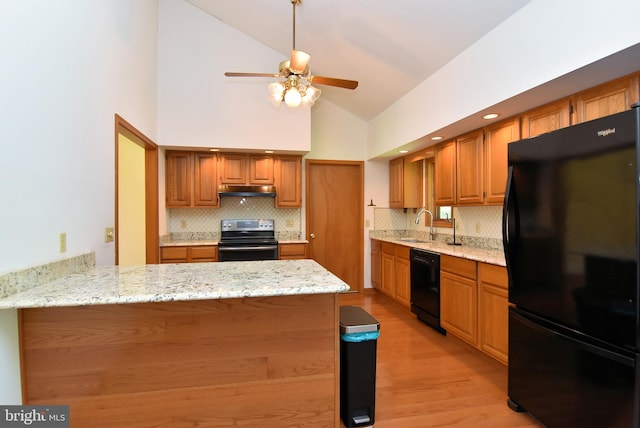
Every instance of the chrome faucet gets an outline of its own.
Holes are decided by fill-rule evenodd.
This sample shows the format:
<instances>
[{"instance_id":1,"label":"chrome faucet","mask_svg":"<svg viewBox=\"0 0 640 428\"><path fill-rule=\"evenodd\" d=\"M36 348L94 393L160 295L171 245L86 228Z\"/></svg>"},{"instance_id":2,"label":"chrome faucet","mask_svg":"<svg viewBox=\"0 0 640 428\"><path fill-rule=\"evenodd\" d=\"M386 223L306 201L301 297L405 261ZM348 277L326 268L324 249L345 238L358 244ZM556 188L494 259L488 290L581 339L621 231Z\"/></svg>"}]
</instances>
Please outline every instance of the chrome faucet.
<instances>
[{"instance_id":1,"label":"chrome faucet","mask_svg":"<svg viewBox=\"0 0 640 428\"><path fill-rule=\"evenodd\" d=\"M419 224L420 220L420 216L424 213L428 213L430 216L430 223L429 240L433 240L434 236L433 229L433 216L432 212L425 208L426 209L421 209L418 213L416 218L415 221L416 224Z\"/></svg>"}]
</instances>

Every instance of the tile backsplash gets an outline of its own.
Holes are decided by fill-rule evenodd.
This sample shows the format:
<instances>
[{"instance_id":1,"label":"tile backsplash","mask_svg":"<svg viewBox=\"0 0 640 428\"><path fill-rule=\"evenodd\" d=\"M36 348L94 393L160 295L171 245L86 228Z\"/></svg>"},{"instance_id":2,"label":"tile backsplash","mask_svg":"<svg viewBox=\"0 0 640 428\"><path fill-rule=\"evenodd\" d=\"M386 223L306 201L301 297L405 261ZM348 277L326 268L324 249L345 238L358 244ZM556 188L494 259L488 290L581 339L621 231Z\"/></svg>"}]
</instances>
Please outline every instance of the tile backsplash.
<instances>
[{"instance_id":1,"label":"tile backsplash","mask_svg":"<svg viewBox=\"0 0 640 428\"><path fill-rule=\"evenodd\" d=\"M183 239L189 235L204 234L212 239L219 239L221 219L274 219L277 238L281 240L290 240L301 239L301 209L297 208L278 209L274 208L275 199L267 197L223 197L220 208L169 208L167 221L169 234L177 239Z\"/></svg>"},{"instance_id":2,"label":"tile backsplash","mask_svg":"<svg viewBox=\"0 0 640 428\"><path fill-rule=\"evenodd\" d=\"M461 240L470 243L475 243L479 246L500 249L502 245L502 206L474 206L470 207L453 207L453 215L456 220L456 240ZM419 225L414 224L417 212L409 208L405 214L404 209L374 208L374 223L373 230L404 231L408 234L428 234L427 215L423 215ZM440 228L434 227L435 240L450 240L453 233L452 228Z\"/></svg>"}]
</instances>

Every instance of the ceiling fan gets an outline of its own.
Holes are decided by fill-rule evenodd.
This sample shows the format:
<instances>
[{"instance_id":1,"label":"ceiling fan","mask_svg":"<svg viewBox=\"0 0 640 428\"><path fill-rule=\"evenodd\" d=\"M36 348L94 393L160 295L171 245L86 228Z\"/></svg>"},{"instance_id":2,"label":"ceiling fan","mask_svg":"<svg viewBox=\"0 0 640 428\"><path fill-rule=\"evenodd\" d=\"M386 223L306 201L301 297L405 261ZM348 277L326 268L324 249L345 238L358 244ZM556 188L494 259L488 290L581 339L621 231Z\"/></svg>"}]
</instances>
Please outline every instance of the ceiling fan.
<instances>
[{"instance_id":1,"label":"ceiling fan","mask_svg":"<svg viewBox=\"0 0 640 428\"><path fill-rule=\"evenodd\" d=\"M295 25L296 7L302 0L290 0L293 7L293 46L290 59L282 61L279 65L279 73L224 72L227 77L271 77L284 79L269 85L269 99L278 107L283 100L289 107L306 106L311 106L319 96L321 91L311 85L312 83L337 87L354 90L358 85L357 81L328 77L312 75L308 65L311 56L304 51L296 50L295 41Z\"/></svg>"}]
</instances>

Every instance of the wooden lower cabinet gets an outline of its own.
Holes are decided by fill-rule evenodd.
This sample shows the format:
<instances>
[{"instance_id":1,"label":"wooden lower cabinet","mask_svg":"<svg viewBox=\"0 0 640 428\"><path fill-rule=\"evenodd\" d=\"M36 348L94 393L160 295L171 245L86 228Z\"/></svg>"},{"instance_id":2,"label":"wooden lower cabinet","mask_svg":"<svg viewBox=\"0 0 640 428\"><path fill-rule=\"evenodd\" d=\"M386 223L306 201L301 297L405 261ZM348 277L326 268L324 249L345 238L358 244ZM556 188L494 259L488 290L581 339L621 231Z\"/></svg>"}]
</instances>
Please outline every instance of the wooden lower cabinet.
<instances>
[{"instance_id":1,"label":"wooden lower cabinet","mask_svg":"<svg viewBox=\"0 0 640 428\"><path fill-rule=\"evenodd\" d=\"M441 254L441 324L449 333L472 345L488 355L505 364L508 364L508 283L506 269L503 267Z\"/></svg>"},{"instance_id":2,"label":"wooden lower cabinet","mask_svg":"<svg viewBox=\"0 0 640 428\"><path fill-rule=\"evenodd\" d=\"M409 255L410 251L409 247L401 245L395 245L395 258L394 265L395 281L394 298L406 307L410 307L410 259Z\"/></svg>"},{"instance_id":3,"label":"wooden lower cabinet","mask_svg":"<svg viewBox=\"0 0 640 428\"><path fill-rule=\"evenodd\" d=\"M372 279L372 284L378 289L388 296L405 306L410 308L410 247L403 245L398 245L391 243L372 240L372 265L371 269Z\"/></svg>"},{"instance_id":4,"label":"wooden lower cabinet","mask_svg":"<svg viewBox=\"0 0 640 428\"><path fill-rule=\"evenodd\" d=\"M478 313L479 335L479 346L481 350L505 364L508 363L508 281L506 269L499 266L482 263L478 263Z\"/></svg>"},{"instance_id":5,"label":"wooden lower cabinet","mask_svg":"<svg viewBox=\"0 0 640 428\"><path fill-rule=\"evenodd\" d=\"M160 247L160 263L186 263L209 262L218 262L218 246L209 245L207 246L176 246Z\"/></svg>"},{"instance_id":6,"label":"wooden lower cabinet","mask_svg":"<svg viewBox=\"0 0 640 428\"><path fill-rule=\"evenodd\" d=\"M440 262L441 269L440 274L441 306L441 325L448 332L469 343L474 346L478 345L477 314L477 283L476 262L469 260L445 255L441 255Z\"/></svg>"},{"instance_id":7,"label":"wooden lower cabinet","mask_svg":"<svg viewBox=\"0 0 640 428\"><path fill-rule=\"evenodd\" d=\"M371 241L371 283L374 288L379 289L381 284L381 241L372 239Z\"/></svg>"},{"instance_id":8,"label":"wooden lower cabinet","mask_svg":"<svg viewBox=\"0 0 640 428\"><path fill-rule=\"evenodd\" d=\"M395 268L395 245L387 242L382 242L381 247L381 286L380 290L385 294L391 297L394 297Z\"/></svg>"},{"instance_id":9,"label":"wooden lower cabinet","mask_svg":"<svg viewBox=\"0 0 640 428\"><path fill-rule=\"evenodd\" d=\"M307 243L289 243L287 244L279 244L279 260L286 260L303 259L307 258Z\"/></svg>"}]
</instances>

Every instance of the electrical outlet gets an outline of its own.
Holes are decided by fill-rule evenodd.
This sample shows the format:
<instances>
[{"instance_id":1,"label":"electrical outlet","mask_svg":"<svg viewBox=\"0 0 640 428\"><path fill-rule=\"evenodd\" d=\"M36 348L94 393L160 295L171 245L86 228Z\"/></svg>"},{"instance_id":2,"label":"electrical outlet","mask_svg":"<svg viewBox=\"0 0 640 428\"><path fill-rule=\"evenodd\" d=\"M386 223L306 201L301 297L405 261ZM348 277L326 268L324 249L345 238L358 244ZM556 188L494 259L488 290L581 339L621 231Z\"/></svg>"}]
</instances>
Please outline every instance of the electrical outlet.
<instances>
[{"instance_id":1,"label":"electrical outlet","mask_svg":"<svg viewBox=\"0 0 640 428\"><path fill-rule=\"evenodd\" d=\"M293 227L294 223L292 219L287 219L286 222L286 227Z\"/></svg>"},{"instance_id":2,"label":"electrical outlet","mask_svg":"<svg viewBox=\"0 0 640 428\"><path fill-rule=\"evenodd\" d=\"M371 220L367 219L365 221L365 226L366 228L370 228L370 221Z\"/></svg>"},{"instance_id":3,"label":"electrical outlet","mask_svg":"<svg viewBox=\"0 0 640 428\"><path fill-rule=\"evenodd\" d=\"M480 228L480 223L476 222L475 227L475 229L476 233L480 233L481 227Z\"/></svg>"},{"instance_id":4,"label":"electrical outlet","mask_svg":"<svg viewBox=\"0 0 640 428\"><path fill-rule=\"evenodd\" d=\"M186 229L187 225L187 223L185 219L181 219L180 224L181 229Z\"/></svg>"},{"instance_id":5,"label":"electrical outlet","mask_svg":"<svg viewBox=\"0 0 640 428\"><path fill-rule=\"evenodd\" d=\"M59 236L59 247L60 253L65 253L67 249L67 241L66 234L65 232L61 232Z\"/></svg>"},{"instance_id":6,"label":"electrical outlet","mask_svg":"<svg viewBox=\"0 0 640 428\"><path fill-rule=\"evenodd\" d=\"M112 227L106 227L104 231L104 242L106 243L114 241L114 228Z\"/></svg>"}]
</instances>

